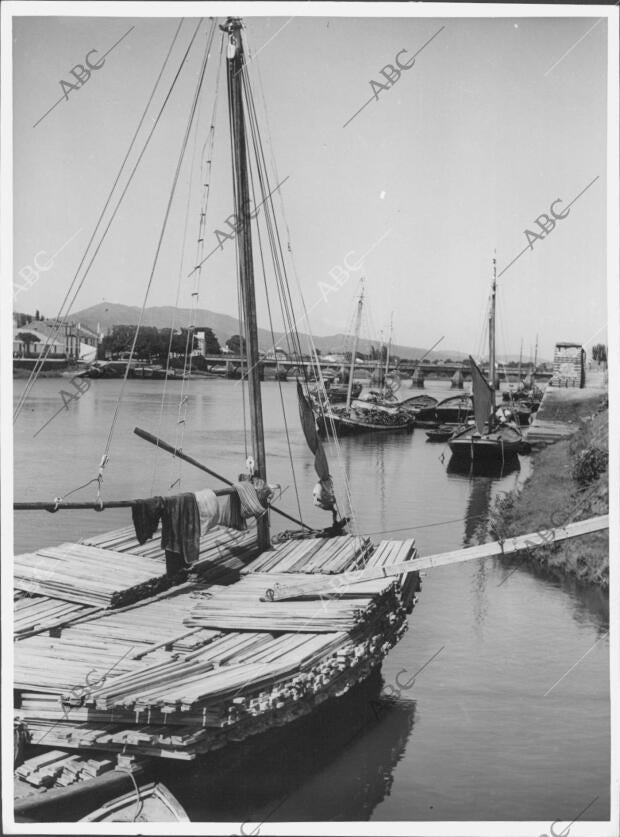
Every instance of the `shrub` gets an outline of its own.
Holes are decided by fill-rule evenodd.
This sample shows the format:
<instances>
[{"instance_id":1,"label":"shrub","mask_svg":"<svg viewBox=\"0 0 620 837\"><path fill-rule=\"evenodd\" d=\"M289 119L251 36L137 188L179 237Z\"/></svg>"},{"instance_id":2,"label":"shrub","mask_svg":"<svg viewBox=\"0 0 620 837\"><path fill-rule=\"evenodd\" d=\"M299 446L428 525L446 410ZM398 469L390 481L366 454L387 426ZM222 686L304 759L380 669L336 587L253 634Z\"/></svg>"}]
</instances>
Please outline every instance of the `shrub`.
<instances>
[{"instance_id":1,"label":"shrub","mask_svg":"<svg viewBox=\"0 0 620 837\"><path fill-rule=\"evenodd\" d=\"M577 456L571 470L571 477L580 485L587 485L598 478L600 475L606 471L608 464L608 453L600 448L596 447L590 447L582 450Z\"/></svg>"}]
</instances>

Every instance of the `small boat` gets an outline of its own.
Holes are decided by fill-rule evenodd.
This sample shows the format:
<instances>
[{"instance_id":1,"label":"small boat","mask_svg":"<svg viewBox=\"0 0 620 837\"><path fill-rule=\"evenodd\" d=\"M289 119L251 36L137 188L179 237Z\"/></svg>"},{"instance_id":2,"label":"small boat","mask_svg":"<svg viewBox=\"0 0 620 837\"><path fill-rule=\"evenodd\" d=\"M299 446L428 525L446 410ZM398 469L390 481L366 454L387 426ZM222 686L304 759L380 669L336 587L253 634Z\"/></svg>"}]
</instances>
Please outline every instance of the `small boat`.
<instances>
[{"instance_id":1,"label":"small boat","mask_svg":"<svg viewBox=\"0 0 620 837\"><path fill-rule=\"evenodd\" d=\"M426 394L422 394L400 399L399 403L398 401L400 407L412 413L416 418L422 410L436 407L438 403L438 399Z\"/></svg>"},{"instance_id":2,"label":"small boat","mask_svg":"<svg viewBox=\"0 0 620 837\"><path fill-rule=\"evenodd\" d=\"M152 782L145 785L137 786L137 789L105 803L89 814L78 821L83 822L147 822L151 823L170 822L190 822L189 818L186 812L177 799L162 782Z\"/></svg>"},{"instance_id":3,"label":"small boat","mask_svg":"<svg viewBox=\"0 0 620 837\"><path fill-rule=\"evenodd\" d=\"M438 425L451 424L456 427L462 425L469 419L473 417L473 400L471 395L464 393L451 396L437 403L433 406L426 407L419 410L416 416L416 426L436 427Z\"/></svg>"},{"instance_id":4,"label":"small boat","mask_svg":"<svg viewBox=\"0 0 620 837\"><path fill-rule=\"evenodd\" d=\"M124 376L127 365L127 361L95 361L87 368L86 375L91 378L120 378ZM130 372L131 374L134 363L130 361Z\"/></svg>"},{"instance_id":5,"label":"small boat","mask_svg":"<svg viewBox=\"0 0 620 837\"><path fill-rule=\"evenodd\" d=\"M444 425L425 431L429 442L446 442L455 432L454 427Z\"/></svg>"},{"instance_id":6,"label":"small boat","mask_svg":"<svg viewBox=\"0 0 620 837\"><path fill-rule=\"evenodd\" d=\"M502 406L495 408L495 313L496 287L496 261L494 257L489 324L489 366L491 382L487 382L483 374L470 355L472 378L474 421L473 426L469 424L453 435L449 442L453 457L473 463L495 464L517 459L519 453L529 452L529 446L525 441L511 411L506 407Z\"/></svg>"}]
</instances>

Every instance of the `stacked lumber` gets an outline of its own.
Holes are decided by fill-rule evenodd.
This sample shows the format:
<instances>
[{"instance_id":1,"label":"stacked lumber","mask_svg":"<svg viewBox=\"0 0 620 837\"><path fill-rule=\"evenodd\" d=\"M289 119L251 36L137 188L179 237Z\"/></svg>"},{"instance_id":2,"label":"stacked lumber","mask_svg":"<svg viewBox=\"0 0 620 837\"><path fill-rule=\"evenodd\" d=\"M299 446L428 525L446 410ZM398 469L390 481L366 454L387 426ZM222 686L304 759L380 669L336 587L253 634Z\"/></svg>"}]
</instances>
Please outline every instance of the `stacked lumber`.
<instances>
[{"instance_id":1,"label":"stacked lumber","mask_svg":"<svg viewBox=\"0 0 620 837\"><path fill-rule=\"evenodd\" d=\"M19 695L19 711L34 744L66 749L91 749L188 759L309 713L327 698L343 694L373 670L406 629L407 585L416 574L375 578L352 584L345 572L410 560L416 553L413 541L382 541L376 549L365 539L348 536L291 541L258 556L239 578L239 573L256 552L255 534L218 527L201 540L200 562L210 582L191 581L141 602L123 603L117 591L135 589L135 573L148 567L152 579L164 564L158 537L139 547L131 526L31 556L49 575L24 581L19 590L37 587L67 596L50 568L65 565L75 571L63 581L68 588L71 582L90 608L96 598L101 609L97 613L77 611L77 618L57 636L35 635L24 638L15 646L15 685ZM260 601L267 590L310 582L325 585L327 594L293 601ZM211 583L215 575L226 571L240 580L226 586ZM115 582L106 587L105 567L116 566ZM91 565L89 577L82 579L85 563L97 556L97 570ZM18 573L26 574L21 561Z\"/></svg>"},{"instance_id":2,"label":"stacked lumber","mask_svg":"<svg viewBox=\"0 0 620 837\"><path fill-rule=\"evenodd\" d=\"M14 634L17 639L28 635L36 631L47 630L63 624L90 613L94 613L97 609L73 602L68 602L46 596L30 595L25 594L21 591L15 591L23 594L15 599L14 612Z\"/></svg>"},{"instance_id":3,"label":"stacked lumber","mask_svg":"<svg viewBox=\"0 0 620 837\"><path fill-rule=\"evenodd\" d=\"M243 532L223 526L217 526L200 538L199 558L192 566L192 572L197 573L201 579L215 583L236 580L238 574L257 553L256 530L251 528ZM121 553L129 553L151 559L163 561L165 556L160 544L161 538L160 531L156 532L152 538L141 545L137 541L133 526L129 526L83 540L84 544Z\"/></svg>"},{"instance_id":4,"label":"stacked lumber","mask_svg":"<svg viewBox=\"0 0 620 837\"><path fill-rule=\"evenodd\" d=\"M243 573L266 572L315 573L339 573L357 567L365 558L372 548L368 538L347 535L331 538L311 538L284 542L271 551L265 552L242 571Z\"/></svg>"},{"instance_id":5,"label":"stacked lumber","mask_svg":"<svg viewBox=\"0 0 620 837\"><path fill-rule=\"evenodd\" d=\"M105 758L88 758L62 750L55 749L31 758L21 764L15 771L17 777L37 788L64 787L76 782L90 779L109 771L115 767L112 760Z\"/></svg>"},{"instance_id":6,"label":"stacked lumber","mask_svg":"<svg viewBox=\"0 0 620 837\"><path fill-rule=\"evenodd\" d=\"M190 585L189 591L145 604L136 604L121 611L109 611L96 618L72 626L63 630L61 637L38 635L24 639L15 646L15 687L34 692L51 692L69 699L71 691L79 686L90 693L92 684L118 676L124 672L151 665L152 655L160 654L160 659L168 660L171 654L190 653L218 636L217 632L202 629L190 630L182 622L190 611L196 588Z\"/></svg>"},{"instance_id":7,"label":"stacked lumber","mask_svg":"<svg viewBox=\"0 0 620 837\"><path fill-rule=\"evenodd\" d=\"M212 670L207 677L199 676L194 684L193 711L167 715L161 724L159 715L151 710L137 712L135 723L122 722L123 713L109 711L107 720L100 712L87 719L54 720L32 717L27 721L32 743L83 749L90 748L139 753L143 755L187 759L258 733L274 725L280 725L308 713L328 698L341 695L372 672L407 627L394 618L392 633L383 630L355 640L345 634L339 634L308 637L301 654L293 649L276 662L251 663ZM110 699L101 692L96 700ZM189 696L187 683L183 685L187 700Z\"/></svg>"},{"instance_id":8,"label":"stacked lumber","mask_svg":"<svg viewBox=\"0 0 620 837\"><path fill-rule=\"evenodd\" d=\"M389 592L393 594L396 583L394 578L373 579L362 584L344 585L332 582L337 576L317 576L331 583L337 597L325 598L318 607L316 601L274 602L260 601L266 590L278 584L293 584L304 581L304 574L279 573L248 573L237 583L228 587L207 591L201 595L185 622L189 626L199 626L222 630L234 630L243 625L244 630L321 632L350 631L371 618L377 609L386 606L384 600Z\"/></svg>"},{"instance_id":9,"label":"stacked lumber","mask_svg":"<svg viewBox=\"0 0 620 837\"><path fill-rule=\"evenodd\" d=\"M77 543L65 543L55 547L42 548L35 553L16 556L14 563L14 586L20 590L93 607L118 607L154 594L168 587L170 583L165 573L165 563L161 560L151 560L135 555L130 562L125 554Z\"/></svg>"},{"instance_id":10,"label":"stacked lumber","mask_svg":"<svg viewBox=\"0 0 620 837\"><path fill-rule=\"evenodd\" d=\"M386 568L394 564L402 563L416 559L418 555L414 539L408 539L403 541L385 540L381 541L375 551L369 558L363 569ZM416 595L420 589L419 575L413 573L409 573L400 577L401 596L407 612L411 613L417 599Z\"/></svg>"}]
</instances>

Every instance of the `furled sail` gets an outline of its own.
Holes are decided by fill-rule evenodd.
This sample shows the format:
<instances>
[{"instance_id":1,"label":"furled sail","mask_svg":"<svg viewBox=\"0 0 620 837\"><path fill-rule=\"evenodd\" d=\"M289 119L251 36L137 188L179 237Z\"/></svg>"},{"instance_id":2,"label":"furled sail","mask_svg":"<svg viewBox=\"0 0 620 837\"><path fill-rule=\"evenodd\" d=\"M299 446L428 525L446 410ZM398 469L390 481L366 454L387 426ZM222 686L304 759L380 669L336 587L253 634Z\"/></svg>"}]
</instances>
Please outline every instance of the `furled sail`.
<instances>
[{"instance_id":1,"label":"furled sail","mask_svg":"<svg viewBox=\"0 0 620 837\"><path fill-rule=\"evenodd\" d=\"M479 433L485 432L485 426L492 412L494 405L494 393L481 371L471 356L469 358L471 366L473 399L474 405L474 414L476 426Z\"/></svg>"},{"instance_id":2,"label":"furled sail","mask_svg":"<svg viewBox=\"0 0 620 837\"><path fill-rule=\"evenodd\" d=\"M324 449L316 427L316 423L313 411L304 393L301 385L298 380L297 385L298 400L301 425L308 445L314 456L314 465L319 481L314 493L315 499L315 504L326 510L335 510L335 498L333 482L329 472L329 467Z\"/></svg>"}]
</instances>

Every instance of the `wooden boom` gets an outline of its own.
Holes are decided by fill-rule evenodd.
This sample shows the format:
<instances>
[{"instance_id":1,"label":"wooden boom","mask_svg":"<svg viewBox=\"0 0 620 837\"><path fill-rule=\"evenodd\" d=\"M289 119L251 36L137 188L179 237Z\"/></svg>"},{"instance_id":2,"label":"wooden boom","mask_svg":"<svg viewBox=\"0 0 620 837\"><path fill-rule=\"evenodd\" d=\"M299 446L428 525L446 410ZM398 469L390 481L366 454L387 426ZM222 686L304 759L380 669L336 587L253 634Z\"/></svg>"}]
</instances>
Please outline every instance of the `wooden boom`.
<instances>
[{"instance_id":1,"label":"wooden boom","mask_svg":"<svg viewBox=\"0 0 620 837\"><path fill-rule=\"evenodd\" d=\"M431 568L454 564L476 559L509 555L523 550L542 546L609 528L609 515L603 515L582 521L571 523L563 527L516 536L502 541L497 541L444 553L430 555L404 562L366 570L348 572L294 586L277 586L266 591L265 595L261 597L261 601L280 601L303 597L338 596L341 589L356 583L389 576L396 576Z\"/></svg>"}]
</instances>

